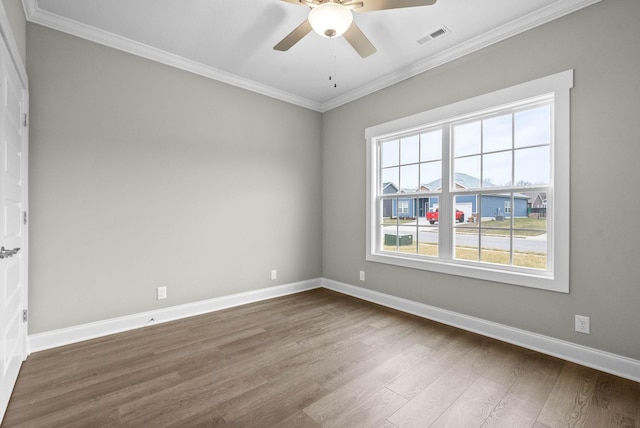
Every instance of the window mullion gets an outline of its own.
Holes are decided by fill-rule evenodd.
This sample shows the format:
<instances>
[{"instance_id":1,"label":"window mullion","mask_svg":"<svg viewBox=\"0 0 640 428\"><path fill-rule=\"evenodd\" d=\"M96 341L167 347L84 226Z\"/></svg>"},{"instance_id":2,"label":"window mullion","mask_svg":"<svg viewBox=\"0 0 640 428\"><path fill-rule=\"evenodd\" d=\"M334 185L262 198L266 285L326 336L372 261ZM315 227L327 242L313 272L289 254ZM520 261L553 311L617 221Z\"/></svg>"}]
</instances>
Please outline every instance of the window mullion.
<instances>
[{"instance_id":1,"label":"window mullion","mask_svg":"<svg viewBox=\"0 0 640 428\"><path fill-rule=\"evenodd\" d=\"M441 193L438 206L439 213L438 217L439 237L439 257L449 260L453 259L453 231L451 218L452 216L451 208L452 204L451 201L452 193L451 195L452 166L453 162L452 153L451 126L444 126L442 129L442 166Z\"/></svg>"}]
</instances>

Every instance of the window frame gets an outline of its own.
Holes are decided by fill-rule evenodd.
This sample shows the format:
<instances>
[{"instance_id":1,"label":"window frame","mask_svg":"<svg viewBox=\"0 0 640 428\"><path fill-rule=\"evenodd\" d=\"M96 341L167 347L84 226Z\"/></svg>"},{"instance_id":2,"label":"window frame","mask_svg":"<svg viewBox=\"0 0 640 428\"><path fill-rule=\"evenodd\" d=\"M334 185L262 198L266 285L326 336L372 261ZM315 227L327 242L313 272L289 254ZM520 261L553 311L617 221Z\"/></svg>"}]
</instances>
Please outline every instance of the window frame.
<instances>
[{"instance_id":1,"label":"window frame","mask_svg":"<svg viewBox=\"0 0 640 428\"><path fill-rule=\"evenodd\" d=\"M569 293L569 270L570 170L570 91L573 86L573 69L565 71L413 115L370 127L365 129L366 153L366 260L381 263L540 289ZM553 190L546 198L552 200L547 212L547 236L550 242L547 258L549 270L542 273L515 271L506 266L464 262L453 258L428 257L411 254L385 252L381 250L382 235L379 231L381 222L381 208L377 208L378 196L383 190L377 188L379 183L378 152L378 142L462 120L483 113L498 112L501 108L549 96L553 97L552 115L553 119L553 132L551 168L551 186ZM449 249L456 229L452 225L450 207L439 202L441 241ZM442 154L442 177L450 176L453 154L447 149ZM443 188L441 192L449 192Z\"/></svg>"}]
</instances>

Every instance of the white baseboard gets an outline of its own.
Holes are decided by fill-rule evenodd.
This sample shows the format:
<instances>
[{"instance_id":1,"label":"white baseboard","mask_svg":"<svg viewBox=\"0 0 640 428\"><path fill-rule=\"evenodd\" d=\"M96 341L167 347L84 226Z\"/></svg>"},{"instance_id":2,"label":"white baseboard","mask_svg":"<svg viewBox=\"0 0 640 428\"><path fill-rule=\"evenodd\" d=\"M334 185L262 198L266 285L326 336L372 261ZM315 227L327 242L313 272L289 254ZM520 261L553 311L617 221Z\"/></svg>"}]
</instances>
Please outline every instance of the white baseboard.
<instances>
[{"instance_id":1,"label":"white baseboard","mask_svg":"<svg viewBox=\"0 0 640 428\"><path fill-rule=\"evenodd\" d=\"M91 323L57 330L35 334L28 336L29 353L40 351L121 332L144 327L153 324L157 324L211 312L268 299L305 291L321 287L321 278L309 280L272 287L181 305Z\"/></svg>"},{"instance_id":2,"label":"white baseboard","mask_svg":"<svg viewBox=\"0 0 640 428\"><path fill-rule=\"evenodd\" d=\"M324 278L310 280L216 298L82 325L63 329L30 335L28 339L30 352L35 352L138 328L220 310L232 307L322 287L341 293L422 317L553 356L635 381L640 383L640 361L504 325L427 305L417 302Z\"/></svg>"},{"instance_id":3,"label":"white baseboard","mask_svg":"<svg viewBox=\"0 0 640 428\"><path fill-rule=\"evenodd\" d=\"M546 336L454 312L363 288L323 278L322 287L431 320L456 327L559 358L635 381L640 383L640 361Z\"/></svg>"}]
</instances>

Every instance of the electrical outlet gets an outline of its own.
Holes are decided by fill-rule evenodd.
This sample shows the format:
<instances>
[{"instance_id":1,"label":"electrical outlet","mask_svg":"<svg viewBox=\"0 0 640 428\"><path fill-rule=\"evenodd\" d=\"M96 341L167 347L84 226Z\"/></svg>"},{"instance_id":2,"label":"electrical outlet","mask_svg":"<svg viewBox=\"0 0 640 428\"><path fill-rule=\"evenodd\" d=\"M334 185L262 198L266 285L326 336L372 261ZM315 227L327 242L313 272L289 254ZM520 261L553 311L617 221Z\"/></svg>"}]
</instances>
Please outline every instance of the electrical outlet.
<instances>
[{"instance_id":1,"label":"electrical outlet","mask_svg":"<svg viewBox=\"0 0 640 428\"><path fill-rule=\"evenodd\" d=\"M365 281L365 271L360 271L359 276L360 281Z\"/></svg>"},{"instance_id":2,"label":"electrical outlet","mask_svg":"<svg viewBox=\"0 0 640 428\"><path fill-rule=\"evenodd\" d=\"M271 280L273 280L277 279L277 270L273 269L275 270L271 270Z\"/></svg>"},{"instance_id":3,"label":"electrical outlet","mask_svg":"<svg viewBox=\"0 0 640 428\"><path fill-rule=\"evenodd\" d=\"M575 315L575 331L578 332L586 334L590 334L590 318L585 316L577 315Z\"/></svg>"},{"instance_id":4,"label":"electrical outlet","mask_svg":"<svg viewBox=\"0 0 640 428\"><path fill-rule=\"evenodd\" d=\"M165 286L161 287L157 287L157 300L166 299L167 297L167 287Z\"/></svg>"}]
</instances>

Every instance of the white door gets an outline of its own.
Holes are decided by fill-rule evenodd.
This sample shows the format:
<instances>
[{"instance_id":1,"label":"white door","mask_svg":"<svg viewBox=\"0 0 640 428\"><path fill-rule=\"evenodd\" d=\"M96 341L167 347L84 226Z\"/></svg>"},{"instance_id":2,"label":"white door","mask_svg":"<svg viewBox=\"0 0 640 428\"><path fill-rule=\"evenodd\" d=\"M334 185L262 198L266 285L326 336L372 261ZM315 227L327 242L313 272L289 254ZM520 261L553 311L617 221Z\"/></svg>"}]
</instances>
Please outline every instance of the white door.
<instances>
[{"instance_id":1,"label":"white door","mask_svg":"<svg viewBox=\"0 0 640 428\"><path fill-rule=\"evenodd\" d=\"M466 202L464 203L456 203L456 209L464 212L464 218L466 222L469 218L471 218L473 211L472 206L473 208L472 202Z\"/></svg>"},{"instance_id":2,"label":"white door","mask_svg":"<svg viewBox=\"0 0 640 428\"><path fill-rule=\"evenodd\" d=\"M26 356L26 325L23 321L23 311L26 307L26 214L26 143L25 110L27 93L2 39L0 39L0 248L0 392L0 422L4 414L22 362Z\"/></svg>"}]
</instances>

